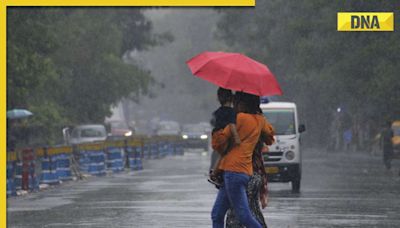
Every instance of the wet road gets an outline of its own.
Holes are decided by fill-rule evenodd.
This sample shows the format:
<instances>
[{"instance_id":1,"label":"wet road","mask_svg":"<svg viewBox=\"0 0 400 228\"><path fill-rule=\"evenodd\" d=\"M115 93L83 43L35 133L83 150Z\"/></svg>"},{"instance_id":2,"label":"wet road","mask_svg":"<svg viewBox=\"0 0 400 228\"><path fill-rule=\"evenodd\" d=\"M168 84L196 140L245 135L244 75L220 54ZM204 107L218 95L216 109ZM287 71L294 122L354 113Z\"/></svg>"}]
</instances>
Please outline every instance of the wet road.
<instances>
[{"instance_id":1,"label":"wet road","mask_svg":"<svg viewBox=\"0 0 400 228\"><path fill-rule=\"evenodd\" d=\"M189 151L183 156L169 157L158 160L144 161L144 171L118 174L100 178L92 177L84 181L65 183L61 186L25 196L8 199L8 227L178 227L211 227L210 212L217 190L205 181L210 158L199 151ZM300 194L291 194L290 184L270 184L270 200L268 208L263 211L269 228L320 227L400 227L400 177L384 172L381 158L368 155L319 152L315 150L304 150L302 190ZM394 164L396 175L400 165L398 159Z\"/></svg>"}]
</instances>

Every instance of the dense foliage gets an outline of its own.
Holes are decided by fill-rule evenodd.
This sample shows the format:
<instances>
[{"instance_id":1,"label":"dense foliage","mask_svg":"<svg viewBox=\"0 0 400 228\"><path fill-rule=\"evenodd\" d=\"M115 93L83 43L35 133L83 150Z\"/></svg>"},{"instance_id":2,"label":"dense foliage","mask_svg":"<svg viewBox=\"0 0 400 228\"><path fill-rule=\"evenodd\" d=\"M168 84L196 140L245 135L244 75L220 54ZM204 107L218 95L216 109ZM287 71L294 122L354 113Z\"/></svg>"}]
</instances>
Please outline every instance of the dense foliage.
<instances>
[{"instance_id":1,"label":"dense foliage","mask_svg":"<svg viewBox=\"0 0 400 228\"><path fill-rule=\"evenodd\" d=\"M34 117L29 120L29 125L42 133L48 142L54 142L56 133L61 132L61 127L70 124L103 122L105 116L110 115L110 107L122 98L130 98L137 99L140 94L146 94L149 86L154 82L148 71L144 70L137 64L131 64L129 52L133 50L141 51L171 39L167 34L156 35L152 33L152 23L144 17L141 9L125 8L25 8L8 8L7 24L7 109L24 108L28 109L34 113Z\"/></svg>"},{"instance_id":2,"label":"dense foliage","mask_svg":"<svg viewBox=\"0 0 400 228\"><path fill-rule=\"evenodd\" d=\"M398 13L399 5L396 1L324 1L320 0L304 1L288 1L270 0L268 1L257 1L257 7L241 9L220 9L219 12L223 15L219 23L218 37L226 42L230 46L232 51L244 52L252 57L267 64L276 75L284 90L284 99L294 101L298 104L303 122L308 126L308 137L311 141L325 144L333 136L332 131L352 129L355 144L360 148L368 144L384 122L400 118L400 82L399 78L400 66L400 31L390 32L336 32L336 18L337 12L354 11L385 11ZM338 117L340 127L337 123L332 124ZM341 113L335 111L341 106Z\"/></svg>"}]
</instances>

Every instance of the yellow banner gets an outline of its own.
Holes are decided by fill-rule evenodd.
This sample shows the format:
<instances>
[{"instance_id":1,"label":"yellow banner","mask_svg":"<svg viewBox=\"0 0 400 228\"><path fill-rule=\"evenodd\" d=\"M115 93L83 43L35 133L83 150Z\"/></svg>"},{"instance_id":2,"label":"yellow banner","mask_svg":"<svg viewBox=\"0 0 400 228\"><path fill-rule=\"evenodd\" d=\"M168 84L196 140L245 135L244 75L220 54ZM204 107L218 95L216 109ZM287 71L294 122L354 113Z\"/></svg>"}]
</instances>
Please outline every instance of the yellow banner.
<instances>
[{"instance_id":1,"label":"yellow banner","mask_svg":"<svg viewBox=\"0 0 400 228\"><path fill-rule=\"evenodd\" d=\"M35 151L36 156L39 157L43 157L45 155L45 151L44 148L37 148Z\"/></svg>"},{"instance_id":2,"label":"yellow banner","mask_svg":"<svg viewBox=\"0 0 400 228\"><path fill-rule=\"evenodd\" d=\"M339 12L337 15L337 31L356 31L360 32L365 31L375 31L379 32L388 31L394 31L394 13L390 12L391 13L385 12Z\"/></svg>"},{"instance_id":3,"label":"yellow banner","mask_svg":"<svg viewBox=\"0 0 400 228\"><path fill-rule=\"evenodd\" d=\"M103 151L104 147L104 143L100 142L101 143L98 143L82 144L78 146L79 150L92 151Z\"/></svg>"},{"instance_id":4,"label":"yellow banner","mask_svg":"<svg viewBox=\"0 0 400 228\"><path fill-rule=\"evenodd\" d=\"M255 6L255 0L112 0L114 1L108 0L7 0L6 3L9 6Z\"/></svg>"},{"instance_id":5,"label":"yellow banner","mask_svg":"<svg viewBox=\"0 0 400 228\"><path fill-rule=\"evenodd\" d=\"M48 148L47 150L47 154L50 155L54 155L66 153L72 153L72 147L68 146L63 146L65 147L60 147Z\"/></svg>"},{"instance_id":6,"label":"yellow banner","mask_svg":"<svg viewBox=\"0 0 400 228\"><path fill-rule=\"evenodd\" d=\"M120 140L118 141L106 141L105 144L107 147L125 147L125 142L124 140Z\"/></svg>"},{"instance_id":7,"label":"yellow banner","mask_svg":"<svg viewBox=\"0 0 400 228\"><path fill-rule=\"evenodd\" d=\"M143 142L142 140L138 139L132 139L127 141L127 146L131 146L133 147L138 146L142 146Z\"/></svg>"},{"instance_id":8,"label":"yellow banner","mask_svg":"<svg viewBox=\"0 0 400 228\"><path fill-rule=\"evenodd\" d=\"M9 162L18 160L17 159L17 152L13 151L14 152L7 152L7 161Z\"/></svg>"}]
</instances>

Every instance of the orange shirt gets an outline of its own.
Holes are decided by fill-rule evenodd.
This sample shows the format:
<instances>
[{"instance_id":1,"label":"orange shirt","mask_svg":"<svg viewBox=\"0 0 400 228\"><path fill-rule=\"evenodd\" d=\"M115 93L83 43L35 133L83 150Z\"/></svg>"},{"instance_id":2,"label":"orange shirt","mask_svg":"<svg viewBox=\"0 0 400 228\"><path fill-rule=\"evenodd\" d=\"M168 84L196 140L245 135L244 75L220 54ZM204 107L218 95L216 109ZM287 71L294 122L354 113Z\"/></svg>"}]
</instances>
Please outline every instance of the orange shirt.
<instances>
[{"instance_id":1,"label":"orange shirt","mask_svg":"<svg viewBox=\"0 0 400 228\"><path fill-rule=\"evenodd\" d=\"M261 131L271 137L265 142L270 145L272 136L274 135L274 131L270 123L262 115L242 113L237 114L236 126L239 137L241 141L240 145L235 145L221 160L219 167L221 170L243 173L249 175L253 175L252 156L255 146L259 139ZM228 125L223 131L218 131L213 134L213 148L217 150L224 147L220 145L226 144L232 134Z\"/></svg>"}]
</instances>

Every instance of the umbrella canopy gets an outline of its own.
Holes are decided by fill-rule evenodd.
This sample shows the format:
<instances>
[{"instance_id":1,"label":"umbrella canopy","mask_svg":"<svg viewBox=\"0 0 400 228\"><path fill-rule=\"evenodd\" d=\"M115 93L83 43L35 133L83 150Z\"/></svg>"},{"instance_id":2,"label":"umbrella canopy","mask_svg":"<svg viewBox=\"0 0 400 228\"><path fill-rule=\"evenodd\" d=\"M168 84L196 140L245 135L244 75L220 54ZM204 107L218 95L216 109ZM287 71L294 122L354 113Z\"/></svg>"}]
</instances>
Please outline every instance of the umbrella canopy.
<instances>
[{"instance_id":1,"label":"umbrella canopy","mask_svg":"<svg viewBox=\"0 0 400 228\"><path fill-rule=\"evenodd\" d=\"M23 109L15 109L7 111L7 118L10 119L16 119L25 118L30 116L34 114L33 113L27 110Z\"/></svg>"},{"instance_id":2,"label":"umbrella canopy","mask_svg":"<svg viewBox=\"0 0 400 228\"><path fill-rule=\"evenodd\" d=\"M224 88L248 93L260 96L282 95L282 91L275 77L268 68L267 66L248 57L242 54L238 53L214 52L204 52L197 55L186 62L192 73L193 74L216 85Z\"/></svg>"}]
</instances>

